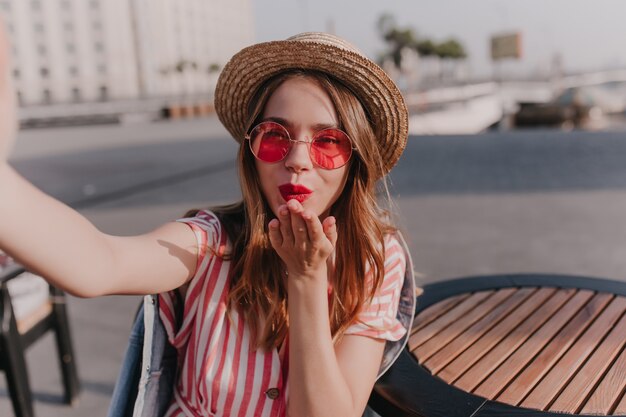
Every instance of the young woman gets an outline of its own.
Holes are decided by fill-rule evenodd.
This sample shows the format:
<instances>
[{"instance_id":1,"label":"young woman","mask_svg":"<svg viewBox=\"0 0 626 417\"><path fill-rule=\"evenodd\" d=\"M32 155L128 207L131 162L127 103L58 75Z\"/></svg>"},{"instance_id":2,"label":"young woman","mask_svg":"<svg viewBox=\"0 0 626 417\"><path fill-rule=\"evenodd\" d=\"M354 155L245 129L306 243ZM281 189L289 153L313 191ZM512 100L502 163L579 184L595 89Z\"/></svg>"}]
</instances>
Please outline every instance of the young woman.
<instances>
[{"instance_id":1,"label":"young woman","mask_svg":"<svg viewBox=\"0 0 626 417\"><path fill-rule=\"evenodd\" d=\"M190 212L186 217L141 236L119 237L103 234L77 213L37 190L0 159L0 188L13 198L0 201L0 242L1 248L54 284L77 296L92 297L107 294L159 294L146 298L145 342L155 350L153 323L158 320L177 357L175 382L150 396L144 383L154 377L150 356L134 406L134 415L201 416L361 416L378 373L386 368L406 339L414 301L410 265L395 229L376 201L376 184L395 165L407 142L407 113L401 94L384 72L343 40L326 34L304 33L283 41L257 44L238 52L224 68L215 93L215 107L220 120L241 145L237 157L243 201L229 206ZM0 84L0 106L4 106L0 134L5 155L12 136L10 87ZM7 58L1 57L0 72L8 70ZM151 403L161 402L165 391L167 399L163 409ZM112 414L121 412L115 405Z\"/></svg>"}]
</instances>

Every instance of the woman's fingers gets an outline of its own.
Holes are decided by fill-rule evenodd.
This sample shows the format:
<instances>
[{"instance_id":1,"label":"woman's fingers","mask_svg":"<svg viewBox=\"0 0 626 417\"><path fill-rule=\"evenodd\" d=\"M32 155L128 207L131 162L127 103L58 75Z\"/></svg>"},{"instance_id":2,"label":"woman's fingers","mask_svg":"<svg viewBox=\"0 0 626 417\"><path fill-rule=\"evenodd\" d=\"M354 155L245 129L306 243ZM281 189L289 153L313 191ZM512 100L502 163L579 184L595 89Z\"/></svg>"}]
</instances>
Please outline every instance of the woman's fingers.
<instances>
[{"instance_id":1,"label":"woman's fingers","mask_svg":"<svg viewBox=\"0 0 626 417\"><path fill-rule=\"evenodd\" d=\"M325 240L328 240L334 248L337 238L337 231L334 216L329 216L322 223L317 215L309 210L305 210L301 203L295 200L289 200L287 204L283 205L278 208L278 220L272 220L269 224L269 230L273 244L280 241L281 246L294 246L300 248L308 247L309 249L313 247L306 243L321 243ZM279 238L276 234L281 234ZM322 245L317 248L325 247Z\"/></svg>"},{"instance_id":2,"label":"woman's fingers","mask_svg":"<svg viewBox=\"0 0 626 417\"><path fill-rule=\"evenodd\" d=\"M324 233L329 241L332 243L333 247L335 247L337 240L337 233L336 220L334 216L330 216L323 220L322 224Z\"/></svg>"},{"instance_id":3,"label":"woman's fingers","mask_svg":"<svg viewBox=\"0 0 626 417\"><path fill-rule=\"evenodd\" d=\"M307 227L309 237L311 241L316 242L320 240L326 238L323 231L322 224L317 216L312 213L308 211L304 211L302 215Z\"/></svg>"},{"instance_id":4,"label":"woman's fingers","mask_svg":"<svg viewBox=\"0 0 626 417\"><path fill-rule=\"evenodd\" d=\"M328 239L334 248L337 238L337 232L335 222L335 218L331 216L324 220L324 225L315 214L307 210L298 202L294 200L290 200L286 206L289 212L291 224L291 229L294 239L294 244L299 244L309 242L313 243L322 241L322 239Z\"/></svg>"},{"instance_id":5,"label":"woman's fingers","mask_svg":"<svg viewBox=\"0 0 626 417\"><path fill-rule=\"evenodd\" d=\"M291 218L291 226L294 237L295 244L301 244L308 241L309 237L306 224L302 216L303 212L303 208L301 204L295 200L290 200L287 204L290 212Z\"/></svg>"},{"instance_id":6,"label":"woman's fingers","mask_svg":"<svg viewBox=\"0 0 626 417\"><path fill-rule=\"evenodd\" d=\"M294 244L294 236L292 230L290 215L291 216L289 209L286 205L283 205L278 208L278 213L280 224L280 231L282 236L282 240L281 244L287 244L285 243Z\"/></svg>"},{"instance_id":7,"label":"woman's fingers","mask_svg":"<svg viewBox=\"0 0 626 417\"><path fill-rule=\"evenodd\" d=\"M309 210L305 210L301 203L295 200L291 200L277 209L278 219L271 220L268 224L268 232L271 245L286 264L288 270L296 276L309 274L313 271L320 271L320 268L325 267L332 252L337 239L337 233L334 217L330 217L321 222L317 214Z\"/></svg>"},{"instance_id":8,"label":"woman's fingers","mask_svg":"<svg viewBox=\"0 0 626 417\"><path fill-rule=\"evenodd\" d=\"M280 223L278 219L273 219L268 223L269 235L270 243L275 250L282 246L283 239L280 228Z\"/></svg>"}]
</instances>

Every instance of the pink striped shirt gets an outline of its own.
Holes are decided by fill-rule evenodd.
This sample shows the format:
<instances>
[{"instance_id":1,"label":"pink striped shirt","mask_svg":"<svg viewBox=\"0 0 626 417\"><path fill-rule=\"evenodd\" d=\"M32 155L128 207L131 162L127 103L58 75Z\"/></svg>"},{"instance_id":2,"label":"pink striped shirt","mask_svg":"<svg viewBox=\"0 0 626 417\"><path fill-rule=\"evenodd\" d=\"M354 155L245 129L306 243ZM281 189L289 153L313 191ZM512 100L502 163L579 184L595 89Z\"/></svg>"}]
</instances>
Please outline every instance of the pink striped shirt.
<instances>
[{"instance_id":1,"label":"pink striped shirt","mask_svg":"<svg viewBox=\"0 0 626 417\"><path fill-rule=\"evenodd\" d=\"M165 417L194 416L255 417L284 416L286 411L288 366L288 342L283 344L280 350L263 351L250 348L250 332L242 317L235 310L227 311L227 302L230 262L214 255L212 249L222 254L229 249L230 241L216 216L209 211L201 211L193 218L179 219L191 227L197 238L199 253L196 271L187 289L184 302L182 319L175 317L176 295L174 291L160 294L160 314L170 341L178 349L179 363L179 373L173 400ZM406 262L402 248L396 238L388 237L385 247L385 280L370 304L365 306L355 323L347 329L346 334L360 335L387 340L398 340L407 332L395 317L405 270Z\"/></svg>"}]
</instances>

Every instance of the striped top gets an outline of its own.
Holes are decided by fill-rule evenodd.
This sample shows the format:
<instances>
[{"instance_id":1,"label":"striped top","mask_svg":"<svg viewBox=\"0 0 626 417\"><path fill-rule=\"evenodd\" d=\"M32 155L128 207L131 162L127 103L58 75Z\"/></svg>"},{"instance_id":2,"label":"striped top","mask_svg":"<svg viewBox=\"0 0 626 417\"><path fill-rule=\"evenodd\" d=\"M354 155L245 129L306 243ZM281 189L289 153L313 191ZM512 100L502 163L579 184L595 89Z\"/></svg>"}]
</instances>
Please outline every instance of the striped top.
<instances>
[{"instance_id":1,"label":"striped top","mask_svg":"<svg viewBox=\"0 0 626 417\"><path fill-rule=\"evenodd\" d=\"M284 416L288 394L288 340L280 348L269 351L250 349L250 332L242 316L233 310L227 311L230 262L214 255L227 252L231 243L215 214L202 210L195 217L177 220L187 223L195 233L199 249L196 271L188 286L182 308L183 318L175 316L177 297L175 291L159 294L160 315L171 343L178 349L179 373L172 402L165 417L192 416L256 417ZM385 246L385 279L371 303L365 306L355 323L345 333L395 341L403 337L406 330L395 317L406 266L406 260L401 246L395 238L389 237Z\"/></svg>"}]
</instances>

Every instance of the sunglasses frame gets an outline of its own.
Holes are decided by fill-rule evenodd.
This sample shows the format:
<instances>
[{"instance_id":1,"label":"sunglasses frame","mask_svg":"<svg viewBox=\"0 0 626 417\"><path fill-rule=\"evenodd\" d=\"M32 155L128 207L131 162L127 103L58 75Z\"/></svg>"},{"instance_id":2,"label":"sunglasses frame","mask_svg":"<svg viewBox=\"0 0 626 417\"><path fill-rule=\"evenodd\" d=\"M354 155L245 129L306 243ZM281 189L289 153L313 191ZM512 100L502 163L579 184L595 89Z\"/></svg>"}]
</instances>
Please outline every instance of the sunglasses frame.
<instances>
[{"instance_id":1,"label":"sunglasses frame","mask_svg":"<svg viewBox=\"0 0 626 417\"><path fill-rule=\"evenodd\" d=\"M284 160L289 154L296 143L303 143L308 144L309 156L313 164L321 169L330 170L338 169L347 165L351 158L354 151L358 151L349 135L344 131L338 128L328 128L322 129L314 133L309 140L300 140L292 139L287 128L278 122L269 120L258 123L243 137L247 140L249 149L256 159L262 162L270 164L278 163ZM318 135L322 132L328 131L329 130L341 132L349 140L350 146L350 154L343 165L332 168L328 168L318 164L312 154L312 145ZM271 124L276 125L283 129L287 135L289 142L289 148L286 154L279 160L272 162L265 161L257 156L252 147L252 142L251 133L264 124Z\"/></svg>"}]
</instances>

